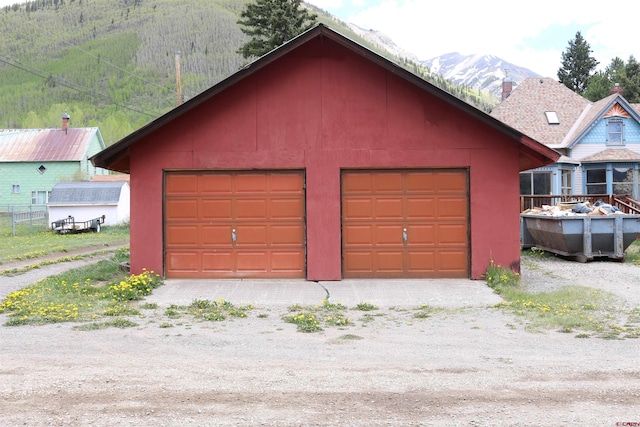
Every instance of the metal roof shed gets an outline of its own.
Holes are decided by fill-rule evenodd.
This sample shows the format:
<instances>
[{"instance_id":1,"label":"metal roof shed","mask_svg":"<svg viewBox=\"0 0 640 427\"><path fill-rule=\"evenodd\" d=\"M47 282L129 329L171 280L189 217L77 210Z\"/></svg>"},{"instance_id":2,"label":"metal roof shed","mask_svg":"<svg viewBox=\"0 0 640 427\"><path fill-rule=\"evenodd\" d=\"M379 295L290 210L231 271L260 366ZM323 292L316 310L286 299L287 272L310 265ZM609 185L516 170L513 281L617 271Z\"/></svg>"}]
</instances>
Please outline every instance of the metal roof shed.
<instances>
[{"instance_id":1,"label":"metal roof shed","mask_svg":"<svg viewBox=\"0 0 640 427\"><path fill-rule=\"evenodd\" d=\"M86 221L90 219L105 215L104 225L118 225L129 221L130 211L130 188L128 182L73 182L56 184L51 191L48 204L49 216L52 221L72 216L78 221Z\"/></svg>"}]
</instances>

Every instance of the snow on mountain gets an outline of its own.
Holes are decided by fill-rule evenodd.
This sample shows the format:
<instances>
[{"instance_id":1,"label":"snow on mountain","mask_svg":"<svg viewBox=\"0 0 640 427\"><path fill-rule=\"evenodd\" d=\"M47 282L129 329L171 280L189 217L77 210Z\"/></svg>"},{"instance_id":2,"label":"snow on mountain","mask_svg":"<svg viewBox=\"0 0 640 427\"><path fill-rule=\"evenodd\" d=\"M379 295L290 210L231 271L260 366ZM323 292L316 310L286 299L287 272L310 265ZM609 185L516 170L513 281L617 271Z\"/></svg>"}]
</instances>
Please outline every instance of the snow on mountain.
<instances>
[{"instance_id":1,"label":"snow on mountain","mask_svg":"<svg viewBox=\"0 0 640 427\"><path fill-rule=\"evenodd\" d=\"M432 73L441 75L457 84L471 87L489 93L500 98L502 89L502 80L508 71L508 76L512 79L514 88L527 77L540 77L540 75L526 68L515 65L493 55L463 55L454 52L420 62L430 69Z\"/></svg>"},{"instance_id":2,"label":"snow on mountain","mask_svg":"<svg viewBox=\"0 0 640 427\"><path fill-rule=\"evenodd\" d=\"M540 77L540 75L526 68L515 65L493 55L462 55L458 53L450 53L426 60L421 60L415 55L396 45L390 37L379 31L372 29L364 29L352 23L348 23L349 27L356 33L370 42L386 50L397 57L404 58L428 67L432 73L440 75L456 84L470 87L491 94L500 99L502 88L502 80L508 71L508 75L512 79L514 88L527 77Z\"/></svg>"}]
</instances>

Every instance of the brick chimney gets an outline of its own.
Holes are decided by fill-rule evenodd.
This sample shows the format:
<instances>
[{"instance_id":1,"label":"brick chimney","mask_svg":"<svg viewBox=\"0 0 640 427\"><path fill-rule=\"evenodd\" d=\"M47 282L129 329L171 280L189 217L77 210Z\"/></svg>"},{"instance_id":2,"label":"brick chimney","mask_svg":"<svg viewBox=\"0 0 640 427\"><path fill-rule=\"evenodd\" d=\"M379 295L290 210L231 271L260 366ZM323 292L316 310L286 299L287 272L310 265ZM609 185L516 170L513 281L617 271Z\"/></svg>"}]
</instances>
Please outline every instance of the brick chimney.
<instances>
[{"instance_id":1,"label":"brick chimney","mask_svg":"<svg viewBox=\"0 0 640 427\"><path fill-rule=\"evenodd\" d=\"M610 91L610 95L617 94L621 94L619 95L623 96L624 90L620 85L619 83L615 83L613 87L612 87Z\"/></svg>"},{"instance_id":2,"label":"brick chimney","mask_svg":"<svg viewBox=\"0 0 640 427\"><path fill-rule=\"evenodd\" d=\"M513 84L512 80L508 75L509 69L505 69L505 77L503 78L502 85L502 89L501 100L505 100L511 93L513 88Z\"/></svg>"},{"instance_id":3,"label":"brick chimney","mask_svg":"<svg viewBox=\"0 0 640 427\"><path fill-rule=\"evenodd\" d=\"M70 117L66 112L62 115L62 129L65 133L65 134L67 133Z\"/></svg>"}]
</instances>

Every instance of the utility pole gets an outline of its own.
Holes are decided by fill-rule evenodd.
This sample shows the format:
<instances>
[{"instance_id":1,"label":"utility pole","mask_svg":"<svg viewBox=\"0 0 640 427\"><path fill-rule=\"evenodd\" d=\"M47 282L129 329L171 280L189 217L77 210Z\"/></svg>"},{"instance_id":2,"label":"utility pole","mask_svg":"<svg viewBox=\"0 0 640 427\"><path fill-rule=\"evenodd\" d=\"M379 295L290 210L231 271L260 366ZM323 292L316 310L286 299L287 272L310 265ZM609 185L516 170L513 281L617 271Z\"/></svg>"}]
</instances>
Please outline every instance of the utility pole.
<instances>
[{"instance_id":1,"label":"utility pole","mask_svg":"<svg viewBox=\"0 0 640 427\"><path fill-rule=\"evenodd\" d=\"M176 76L176 88L177 104L178 106L182 104L183 102L181 85L180 66L180 58L181 54L179 50L176 54L175 58Z\"/></svg>"}]
</instances>

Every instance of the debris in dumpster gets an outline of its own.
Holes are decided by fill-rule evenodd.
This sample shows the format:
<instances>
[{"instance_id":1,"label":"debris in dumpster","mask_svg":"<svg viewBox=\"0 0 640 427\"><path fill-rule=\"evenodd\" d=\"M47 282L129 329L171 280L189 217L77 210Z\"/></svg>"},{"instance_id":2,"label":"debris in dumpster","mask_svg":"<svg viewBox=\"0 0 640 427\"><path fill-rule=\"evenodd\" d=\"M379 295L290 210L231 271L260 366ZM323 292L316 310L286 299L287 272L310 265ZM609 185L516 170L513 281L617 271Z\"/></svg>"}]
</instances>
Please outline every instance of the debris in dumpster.
<instances>
[{"instance_id":1,"label":"debris in dumpster","mask_svg":"<svg viewBox=\"0 0 640 427\"><path fill-rule=\"evenodd\" d=\"M591 216L602 215L627 215L617 207L605 203L600 200L592 205L590 202L562 202L555 206L543 205L540 207L533 207L522 212L522 214L553 216L582 216L587 215Z\"/></svg>"}]
</instances>

